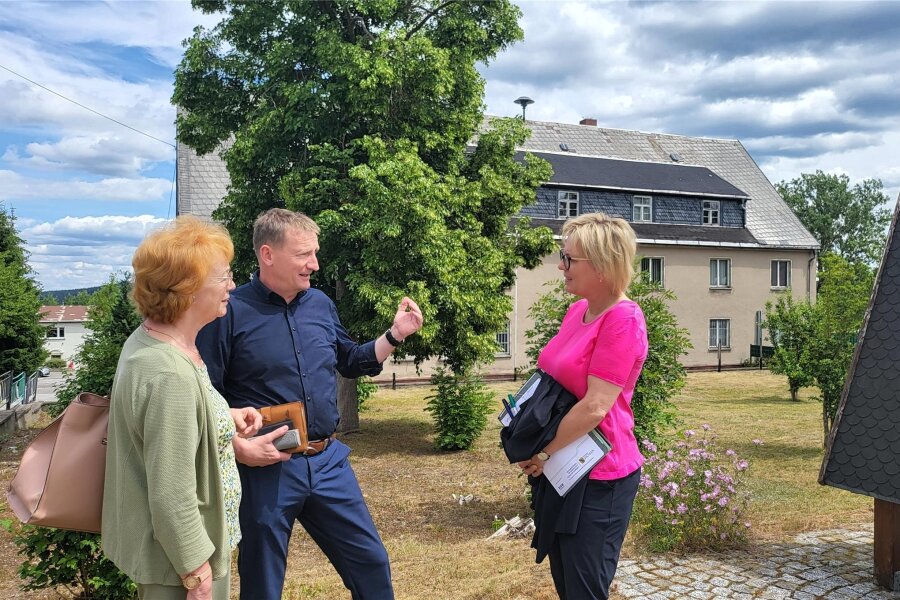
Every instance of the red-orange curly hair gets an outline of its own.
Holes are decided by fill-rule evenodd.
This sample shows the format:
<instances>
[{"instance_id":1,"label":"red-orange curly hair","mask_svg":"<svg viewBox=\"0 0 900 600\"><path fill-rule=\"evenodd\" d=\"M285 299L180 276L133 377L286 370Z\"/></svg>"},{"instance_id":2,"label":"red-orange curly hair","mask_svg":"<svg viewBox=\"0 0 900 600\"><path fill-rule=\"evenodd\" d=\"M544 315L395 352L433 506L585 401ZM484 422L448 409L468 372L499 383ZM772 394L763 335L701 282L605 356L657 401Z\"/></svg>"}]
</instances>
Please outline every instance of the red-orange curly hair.
<instances>
[{"instance_id":1,"label":"red-orange curly hair","mask_svg":"<svg viewBox=\"0 0 900 600\"><path fill-rule=\"evenodd\" d=\"M221 258L230 263L234 255L233 244L227 231L221 225L205 222L194 216L184 215L150 233L137 248L132 260L134 271L134 283L132 295L139 311L144 317L165 323L173 323L192 305L194 295L204 284L214 263Z\"/></svg>"}]
</instances>

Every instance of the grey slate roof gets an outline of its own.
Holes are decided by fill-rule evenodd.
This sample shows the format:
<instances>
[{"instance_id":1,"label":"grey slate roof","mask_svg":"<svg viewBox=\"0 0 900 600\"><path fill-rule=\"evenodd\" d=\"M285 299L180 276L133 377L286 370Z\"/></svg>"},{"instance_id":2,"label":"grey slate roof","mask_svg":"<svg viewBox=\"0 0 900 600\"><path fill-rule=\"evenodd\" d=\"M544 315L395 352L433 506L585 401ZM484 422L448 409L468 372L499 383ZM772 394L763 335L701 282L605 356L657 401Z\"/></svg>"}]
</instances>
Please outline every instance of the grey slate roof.
<instances>
[{"instance_id":1,"label":"grey slate roof","mask_svg":"<svg viewBox=\"0 0 900 600\"><path fill-rule=\"evenodd\" d=\"M570 152L591 156L672 164L671 154L680 155L679 164L705 167L748 194L751 199L747 202L746 227L760 244L778 247L818 248L818 242L803 226L747 152L740 141L712 139L604 128L593 126L534 121L528 120L527 124L533 132L531 138L523 145L523 149L538 152L560 152L560 144L566 144Z\"/></svg>"},{"instance_id":2,"label":"grey slate roof","mask_svg":"<svg viewBox=\"0 0 900 600\"><path fill-rule=\"evenodd\" d=\"M635 232L639 243L652 243L658 245L665 245L669 242L673 245L714 245L721 246L754 247L758 246L758 242L745 228L727 227L678 225L634 222L630 224ZM549 219L531 218L531 225L536 226L544 226L550 228L555 235L561 235L562 227L565 221L561 219Z\"/></svg>"},{"instance_id":3,"label":"grey slate roof","mask_svg":"<svg viewBox=\"0 0 900 600\"><path fill-rule=\"evenodd\" d=\"M554 173L549 183L650 193L682 194L696 196L722 197L744 199L749 197L744 192L706 168L676 164L613 159L569 154L533 152L538 156L551 163ZM525 153L519 152L516 157L521 159Z\"/></svg>"},{"instance_id":4,"label":"grey slate roof","mask_svg":"<svg viewBox=\"0 0 900 600\"><path fill-rule=\"evenodd\" d=\"M900 236L898 232L899 198L890 234L859 344L856 350L826 450L819 481L825 484L900 504Z\"/></svg>"},{"instance_id":5,"label":"grey slate roof","mask_svg":"<svg viewBox=\"0 0 900 600\"><path fill-rule=\"evenodd\" d=\"M534 134L523 146L524 150L549 153L560 153L560 144L567 144L569 151L581 155L673 165L670 154L680 155L680 165L705 167L749 196L746 213L746 226L753 238L762 246L797 248L818 248L818 244L791 211L739 141L689 137L528 120L527 124ZM224 197L230 182L224 163L216 152L200 157L186 145L178 142L177 159L178 180L177 193L177 214L193 214L208 218Z\"/></svg>"}]
</instances>

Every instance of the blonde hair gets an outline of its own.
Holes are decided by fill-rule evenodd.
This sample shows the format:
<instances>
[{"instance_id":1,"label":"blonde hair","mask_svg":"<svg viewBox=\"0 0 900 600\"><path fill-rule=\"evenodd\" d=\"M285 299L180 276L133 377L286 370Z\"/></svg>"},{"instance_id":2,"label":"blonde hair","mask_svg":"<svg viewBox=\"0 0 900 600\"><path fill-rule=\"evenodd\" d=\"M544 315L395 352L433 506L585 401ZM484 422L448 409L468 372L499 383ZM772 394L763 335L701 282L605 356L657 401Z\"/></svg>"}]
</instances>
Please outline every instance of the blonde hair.
<instances>
[{"instance_id":1,"label":"blonde hair","mask_svg":"<svg viewBox=\"0 0 900 600\"><path fill-rule=\"evenodd\" d=\"M221 258L230 263L234 255L233 245L229 234L221 225L205 222L194 216L184 215L152 232L140 243L133 256L134 282L132 297L139 311L144 317L166 323L172 323L188 309L193 301L192 297L204 284L216 260Z\"/></svg>"},{"instance_id":2,"label":"blonde hair","mask_svg":"<svg viewBox=\"0 0 900 600\"><path fill-rule=\"evenodd\" d=\"M637 249L636 236L631 226L624 219L611 217L601 212L583 214L568 220L564 223L562 231L564 239L570 240L578 245L585 256L610 284L614 294L621 294L627 289L634 275L634 261Z\"/></svg>"},{"instance_id":3,"label":"blonde hair","mask_svg":"<svg viewBox=\"0 0 900 600\"><path fill-rule=\"evenodd\" d=\"M260 248L264 245L272 247L280 247L283 243L287 231L300 231L318 234L320 230L317 224L305 214L280 208L271 208L257 217L253 229L253 245L255 253L259 255Z\"/></svg>"}]
</instances>

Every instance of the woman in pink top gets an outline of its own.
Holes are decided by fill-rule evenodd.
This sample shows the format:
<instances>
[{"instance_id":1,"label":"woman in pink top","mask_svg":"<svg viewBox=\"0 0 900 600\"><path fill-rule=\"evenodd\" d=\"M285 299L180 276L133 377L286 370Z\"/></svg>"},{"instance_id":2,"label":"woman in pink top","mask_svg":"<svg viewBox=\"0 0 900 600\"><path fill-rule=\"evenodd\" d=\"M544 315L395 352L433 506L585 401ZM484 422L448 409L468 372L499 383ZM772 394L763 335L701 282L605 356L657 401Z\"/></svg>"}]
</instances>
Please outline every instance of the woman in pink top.
<instances>
[{"instance_id":1,"label":"woman in pink top","mask_svg":"<svg viewBox=\"0 0 900 600\"><path fill-rule=\"evenodd\" d=\"M559 268L563 271L567 291L581 298L570 307L557 334L540 353L538 365L579 399L561 422L555 436L544 449L529 460L518 463L525 473L537 477L543 473L543 464L552 454L598 426L614 447L591 471L580 510L575 534L557 534L549 555L552 577L560 598L566 600L607 599L637 491L643 459L634 435L634 418L630 405L636 383L647 355L648 346L645 320L639 306L624 295L632 277L636 246L635 233L625 220L591 212L569 220L563 226L564 247L561 251Z\"/></svg>"}]
</instances>

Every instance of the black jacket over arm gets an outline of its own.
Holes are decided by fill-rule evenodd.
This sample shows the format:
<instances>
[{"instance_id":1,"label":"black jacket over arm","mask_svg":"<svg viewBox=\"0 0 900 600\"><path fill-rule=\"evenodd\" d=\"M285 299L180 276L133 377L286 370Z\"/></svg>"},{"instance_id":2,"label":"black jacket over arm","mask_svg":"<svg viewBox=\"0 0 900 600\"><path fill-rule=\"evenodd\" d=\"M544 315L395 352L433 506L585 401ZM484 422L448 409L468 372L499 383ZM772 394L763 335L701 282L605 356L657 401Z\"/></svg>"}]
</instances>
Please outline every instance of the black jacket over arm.
<instances>
[{"instance_id":1,"label":"black jacket over arm","mask_svg":"<svg viewBox=\"0 0 900 600\"><path fill-rule=\"evenodd\" d=\"M544 372L536 390L509 424L501 430L501 440L506 454L511 463L527 460L542 450L555 436L561 420L578 400L575 396L549 375ZM536 562L540 564L550 549L557 533L572 534L576 532L588 476L583 478L562 498L545 476L528 478L532 488L532 507L534 511L535 531L531 546L536 549Z\"/></svg>"}]
</instances>

